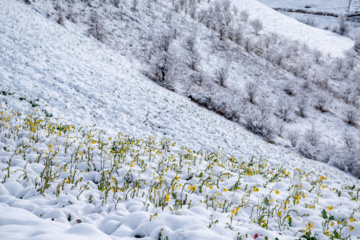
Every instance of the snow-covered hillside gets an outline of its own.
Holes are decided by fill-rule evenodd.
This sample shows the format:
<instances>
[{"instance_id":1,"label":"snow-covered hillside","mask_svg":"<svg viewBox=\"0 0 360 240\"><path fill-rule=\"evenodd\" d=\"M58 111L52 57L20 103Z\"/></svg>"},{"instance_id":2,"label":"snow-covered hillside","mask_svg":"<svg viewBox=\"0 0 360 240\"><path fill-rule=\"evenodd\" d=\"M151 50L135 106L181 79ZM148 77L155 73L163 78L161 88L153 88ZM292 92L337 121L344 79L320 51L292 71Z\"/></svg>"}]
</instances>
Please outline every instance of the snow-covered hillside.
<instances>
[{"instance_id":1,"label":"snow-covered hillside","mask_svg":"<svg viewBox=\"0 0 360 240\"><path fill-rule=\"evenodd\" d=\"M142 73L145 67L141 61L131 57L129 49L116 51L95 39L84 36L75 25L67 23L67 29L38 13L21 1L0 0L0 88L0 180L0 239L131 239L135 238L154 239L276 239L295 239L305 234L311 236L318 234L318 239L327 239L329 235L355 238L360 236L359 180L330 166L303 158L286 149L265 142L236 123L229 121L150 81ZM248 54L250 60L256 59Z\"/></svg>"},{"instance_id":2,"label":"snow-covered hillside","mask_svg":"<svg viewBox=\"0 0 360 240\"><path fill-rule=\"evenodd\" d=\"M156 83L187 97L201 105L218 113L272 142L290 148L306 157L326 162L355 175L360 175L359 148L358 110L360 105L360 94L358 58L355 53L352 40L334 33L313 28L287 17L256 1L173 1L123 1L75 1L69 2L47 1L37 1L29 6L55 22L74 32L96 39L122 55L129 61L136 65L141 72Z\"/></svg>"},{"instance_id":3,"label":"snow-covered hillside","mask_svg":"<svg viewBox=\"0 0 360 240\"><path fill-rule=\"evenodd\" d=\"M260 2L280 11L282 13L308 25L329 31L337 33L356 40L360 39L360 27L359 18L360 6L358 0L342 1L332 0L328 1L320 0L302 0L298 1L292 0L260 0ZM343 16L349 16L348 18Z\"/></svg>"}]
</instances>

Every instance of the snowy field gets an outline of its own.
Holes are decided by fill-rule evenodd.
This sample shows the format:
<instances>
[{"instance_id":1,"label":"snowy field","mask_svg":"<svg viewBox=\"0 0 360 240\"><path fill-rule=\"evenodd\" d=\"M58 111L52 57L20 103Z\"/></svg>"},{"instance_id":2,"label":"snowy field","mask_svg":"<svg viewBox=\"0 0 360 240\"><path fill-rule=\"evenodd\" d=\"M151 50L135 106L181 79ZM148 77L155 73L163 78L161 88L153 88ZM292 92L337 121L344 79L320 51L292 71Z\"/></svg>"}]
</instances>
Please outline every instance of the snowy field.
<instances>
[{"instance_id":1,"label":"snowy field","mask_svg":"<svg viewBox=\"0 0 360 240\"><path fill-rule=\"evenodd\" d=\"M32 10L21 1L0 0L0 94L0 198L0 239L209 239L296 239L303 235L326 239L331 236L355 239L360 236L359 181L352 177L330 166L303 158L285 149L267 143L237 125L192 103L187 99L154 84L139 73L141 69L139 64L109 49L99 42L64 28ZM318 41L312 41L313 46L326 45L323 50L335 55L343 53L352 43L321 31ZM295 39L304 36L303 41L309 41L305 34L296 34ZM256 3L251 11L262 10ZM265 16L279 16L275 11ZM271 28L270 18L266 24Z\"/></svg>"},{"instance_id":2,"label":"snowy field","mask_svg":"<svg viewBox=\"0 0 360 240\"><path fill-rule=\"evenodd\" d=\"M312 27L307 26L276 11L264 6L265 2L261 3L257 1L243 0L234 1L234 5L239 7L239 9L247 9L251 16L257 17L263 21L264 29L269 32L277 33L293 40L296 40L302 43L306 43L311 49L315 49L321 51L334 57L343 57L344 52L352 48L353 44L352 40L337 35L324 30L320 30Z\"/></svg>"},{"instance_id":3,"label":"snowy field","mask_svg":"<svg viewBox=\"0 0 360 240\"><path fill-rule=\"evenodd\" d=\"M349 1L347 0L325 0L327 1L321 0L260 0L258 1L269 6L273 8L279 8L300 9L309 11L320 12L324 12L341 14L345 14L348 12L349 6ZM354 3L357 0L353 0Z\"/></svg>"},{"instance_id":4,"label":"snowy field","mask_svg":"<svg viewBox=\"0 0 360 240\"><path fill-rule=\"evenodd\" d=\"M349 1L345 1L333 0L329 1L317 0L302 0L298 1L290 0L260 0L258 1L272 8L277 8L299 10L303 10L309 12L319 12L332 14L339 15L344 15L355 12L360 12L360 0L352 0L350 5ZM299 21L318 28L330 31L336 31L339 26L339 20L337 17L329 16L309 15L311 14L298 13L282 12L282 13L295 19ZM348 29L346 35L352 39L360 39L360 24L356 22L347 21Z\"/></svg>"}]
</instances>

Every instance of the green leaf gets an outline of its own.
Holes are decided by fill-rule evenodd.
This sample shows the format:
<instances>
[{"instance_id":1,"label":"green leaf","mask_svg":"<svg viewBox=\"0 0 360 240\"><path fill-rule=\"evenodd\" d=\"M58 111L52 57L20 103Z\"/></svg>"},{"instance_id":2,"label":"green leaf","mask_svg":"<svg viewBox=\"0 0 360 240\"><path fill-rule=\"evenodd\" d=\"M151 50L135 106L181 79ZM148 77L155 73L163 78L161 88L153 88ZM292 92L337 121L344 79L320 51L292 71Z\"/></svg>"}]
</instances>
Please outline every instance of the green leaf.
<instances>
[{"instance_id":1,"label":"green leaf","mask_svg":"<svg viewBox=\"0 0 360 240\"><path fill-rule=\"evenodd\" d=\"M322 213L322 217L325 219L327 219L328 218L327 213L325 209L323 209L321 213Z\"/></svg>"},{"instance_id":2,"label":"green leaf","mask_svg":"<svg viewBox=\"0 0 360 240\"><path fill-rule=\"evenodd\" d=\"M289 222L289 226L291 226L292 222L292 219L289 215L288 224Z\"/></svg>"},{"instance_id":3,"label":"green leaf","mask_svg":"<svg viewBox=\"0 0 360 240\"><path fill-rule=\"evenodd\" d=\"M270 206L269 199L266 197L265 197L263 202L266 206Z\"/></svg>"}]
</instances>

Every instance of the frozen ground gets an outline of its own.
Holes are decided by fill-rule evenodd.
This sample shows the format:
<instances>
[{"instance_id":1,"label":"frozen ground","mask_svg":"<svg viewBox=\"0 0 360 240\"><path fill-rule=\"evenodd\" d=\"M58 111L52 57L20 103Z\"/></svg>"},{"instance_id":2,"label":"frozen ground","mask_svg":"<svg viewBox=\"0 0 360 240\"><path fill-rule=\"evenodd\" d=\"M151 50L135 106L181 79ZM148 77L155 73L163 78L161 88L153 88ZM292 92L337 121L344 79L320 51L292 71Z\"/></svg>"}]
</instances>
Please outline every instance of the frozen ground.
<instances>
[{"instance_id":1,"label":"frozen ground","mask_svg":"<svg viewBox=\"0 0 360 240\"><path fill-rule=\"evenodd\" d=\"M105 45L64 28L33 11L22 2L1 0L0 19L0 79L1 83L0 108L0 180L0 239L131 239L141 237L146 239L231 239L238 237L251 239L261 234L257 239L294 239L301 236L300 229L310 234L319 233L319 239L328 239L327 234L339 233L354 239L360 236L359 189L358 180L332 167L305 159L285 149L266 143L236 124L228 121L149 81L139 73L140 65L108 49ZM337 55L348 47L346 43L331 52ZM110 145L124 142L124 151ZM50 178L44 178L46 166L50 166ZM103 178L108 184L103 187L99 185ZM122 151L129 154L117 160ZM44 188L44 181L50 181L50 187ZM208 158L205 151L216 151ZM21 116L10 109L20 110ZM38 189L45 189L43 196ZM339 44L329 40L327 44Z\"/></svg>"},{"instance_id":2,"label":"frozen ground","mask_svg":"<svg viewBox=\"0 0 360 240\"><path fill-rule=\"evenodd\" d=\"M239 9L247 9L250 13L250 15L258 18L263 21L265 31L277 33L285 36L290 39L298 41L302 43L306 43L311 49L315 49L321 51L334 57L338 57L343 56L344 52L352 48L353 44L353 41L324 30L319 30L300 23L298 21L291 19L276 11L264 6L265 2L261 3L257 1L244 0L234 1L234 5L239 7Z\"/></svg>"},{"instance_id":3,"label":"frozen ground","mask_svg":"<svg viewBox=\"0 0 360 240\"><path fill-rule=\"evenodd\" d=\"M344 1L334 0L325 1L323 0L259 0L259 2L261 2L273 8L283 8L296 9L300 9L317 12L327 12L331 13L344 14L348 12L349 6L349 1L345 0Z\"/></svg>"}]
</instances>

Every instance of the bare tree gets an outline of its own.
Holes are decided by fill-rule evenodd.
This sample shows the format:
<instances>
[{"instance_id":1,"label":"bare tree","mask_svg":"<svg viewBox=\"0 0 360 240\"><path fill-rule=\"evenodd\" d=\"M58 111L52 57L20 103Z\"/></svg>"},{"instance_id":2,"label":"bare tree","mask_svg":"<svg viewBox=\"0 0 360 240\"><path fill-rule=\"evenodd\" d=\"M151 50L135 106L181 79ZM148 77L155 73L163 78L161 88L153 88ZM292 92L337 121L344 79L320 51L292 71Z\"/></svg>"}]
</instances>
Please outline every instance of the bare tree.
<instances>
[{"instance_id":1,"label":"bare tree","mask_svg":"<svg viewBox=\"0 0 360 240\"><path fill-rule=\"evenodd\" d=\"M345 122L350 125L355 126L358 118L358 111L353 108L349 108L346 112L345 110Z\"/></svg>"},{"instance_id":2,"label":"bare tree","mask_svg":"<svg viewBox=\"0 0 360 240\"><path fill-rule=\"evenodd\" d=\"M252 21L251 20L250 25L251 25L253 29L255 34L258 35L259 32L263 29L263 25L261 21L262 20L256 19Z\"/></svg>"},{"instance_id":3,"label":"bare tree","mask_svg":"<svg viewBox=\"0 0 360 240\"><path fill-rule=\"evenodd\" d=\"M292 147L296 147L298 143L299 137L299 133L295 131L290 131L289 133L288 131L287 138L288 138L290 142Z\"/></svg>"},{"instance_id":4,"label":"bare tree","mask_svg":"<svg viewBox=\"0 0 360 240\"><path fill-rule=\"evenodd\" d=\"M253 104L255 104L255 101L258 89L256 84L252 82L249 82L245 85L245 89L248 95L248 100Z\"/></svg>"},{"instance_id":5,"label":"bare tree","mask_svg":"<svg viewBox=\"0 0 360 240\"><path fill-rule=\"evenodd\" d=\"M348 28L349 28L347 23L346 22L347 17L346 15L342 15L338 17L338 24L339 24L338 26L337 33L341 35L343 35L347 34L348 30Z\"/></svg>"},{"instance_id":6,"label":"bare tree","mask_svg":"<svg viewBox=\"0 0 360 240\"><path fill-rule=\"evenodd\" d=\"M105 31L104 26L101 21L99 16L95 13L93 13L90 17L91 24L90 25L89 34L99 41L104 42L105 38Z\"/></svg>"},{"instance_id":7,"label":"bare tree","mask_svg":"<svg viewBox=\"0 0 360 240\"><path fill-rule=\"evenodd\" d=\"M248 11L246 10L244 10L240 12L240 17L241 21L246 22L248 21L250 15Z\"/></svg>"},{"instance_id":8,"label":"bare tree","mask_svg":"<svg viewBox=\"0 0 360 240\"><path fill-rule=\"evenodd\" d=\"M360 40L356 40L358 41L355 41L354 46L355 51L358 53L360 53Z\"/></svg>"},{"instance_id":9,"label":"bare tree","mask_svg":"<svg viewBox=\"0 0 360 240\"><path fill-rule=\"evenodd\" d=\"M217 71L215 75L217 83L222 87L226 87L226 81L228 77L228 71L227 69L221 68L221 69Z\"/></svg>"},{"instance_id":10,"label":"bare tree","mask_svg":"<svg viewBox=\"0 0 360 240\"><path fill-rule=\"evenodd\" d=\"M320 135L318 131L317 130L316 131L314 126L312 126L312 129L307 131L304 136L304 139L314 147L318 146L318 145L320 141Z\"/></svg>"},{"instance_id":11,"label":"bare tree","mask_svg":"<svg viewBox=\"0 0 360 240\"><path fill-rule=\"evenodd\" d=\"M291 104L287 101L283 99L280 99L278 102L277 108L275 114L277 116L285 121L289 121L290 120L290 116L292 112L292 108Z\"/></svg>"},{"instance_id":12,"label":"bare tree","mask_svg":"<svg viewBox=\"0 0 360 240\"><path fill-rule=\"evenodd\" d=\"M308 102L306 98L302 97L298 103L297 105L298 109L299 110L295 113L299 116L303 118L307 117L307 113L306 115L307 110Z\"/></svg>"}]
</instances>

